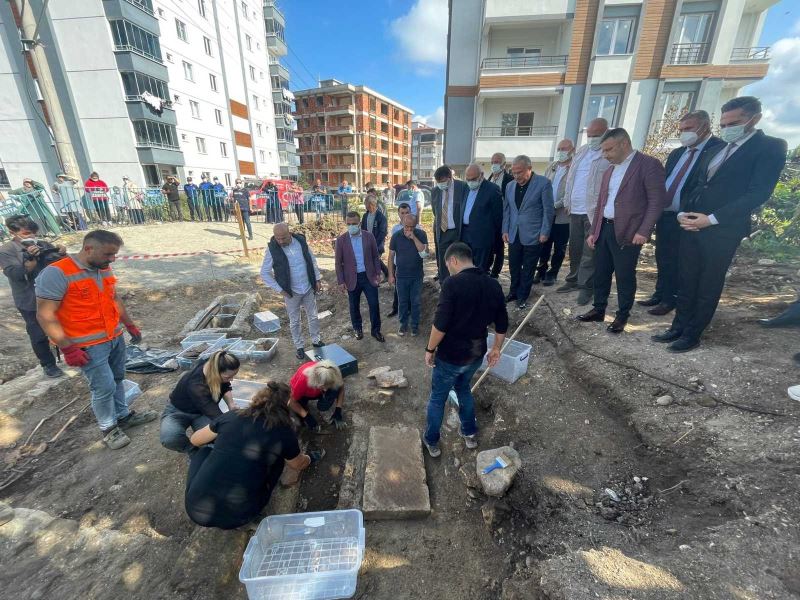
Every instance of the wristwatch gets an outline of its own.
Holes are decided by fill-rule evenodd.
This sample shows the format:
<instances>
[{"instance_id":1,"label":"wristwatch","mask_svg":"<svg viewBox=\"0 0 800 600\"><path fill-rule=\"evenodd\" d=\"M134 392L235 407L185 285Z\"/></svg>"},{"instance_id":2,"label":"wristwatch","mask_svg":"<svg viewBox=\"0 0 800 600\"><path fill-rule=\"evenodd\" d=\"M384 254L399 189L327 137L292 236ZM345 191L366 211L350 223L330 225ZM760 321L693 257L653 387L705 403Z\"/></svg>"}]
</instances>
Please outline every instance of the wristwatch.
<instances>
[{"instance_id":1,"label":"wristwatch","mask_svg":"<svg viewBox=\"0 0 800 600\"><path fill-rule=\"evenodd\" d=\"M430 349L426 346L425 350L427 354L428 353L435 353L436 349Z\"/></svg>"}]
</instances>

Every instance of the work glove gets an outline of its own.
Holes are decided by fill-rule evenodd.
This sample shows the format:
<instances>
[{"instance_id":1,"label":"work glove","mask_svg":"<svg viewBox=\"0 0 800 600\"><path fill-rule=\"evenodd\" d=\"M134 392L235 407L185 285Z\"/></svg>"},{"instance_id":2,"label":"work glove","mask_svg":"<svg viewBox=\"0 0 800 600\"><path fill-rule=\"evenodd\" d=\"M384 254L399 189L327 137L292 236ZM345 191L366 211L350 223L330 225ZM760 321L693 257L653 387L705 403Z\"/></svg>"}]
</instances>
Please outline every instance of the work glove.
<instances>
[{"instance_id":1,"label":"work glove","mask_svg":"<svg viewBox=\"0 0 800 600\"><path fill-rule=\"evenodd\" d=\"M332 418L334 424L337 430L341 430L346 428L348 426L344 420L341 407L337 407L334 411Z\"/></svg>"},{"instance_id":2,"label":"work glove","mask_svg":"<svg viewBox=\"0 0 800 600\"><path fill-rule=\"evenodd\" d=\"M135 324L130 324L125 326L127 330L131 337L131 344L135 345L141 342L142 338L142 334L140 330Z\"/></svg>"},{"instance_id":3,"label":"work glove","mask_svg":"<svg viewBox=\"0 0 800 600\"><path fill-rule=\"evenodd\" d=\"M323 457L324 457L326 453L324 449L320 449L322 450L309 451L308 454L311 460L310 464L309 466L313 465L321 461Z\"/></svg>"},{"instance_id":4,"label":"work glove","mask_svg":"<svg viewBox=\"0 0 800 600\"><path fill-rule=\"evenodd\" d=\"M61 349L65 361L69 366L76 367L82 367L86 365L90 362L90 358L87 352L77 345L73 344Z\"/></svg>"},{"instance_id":5,"label":"work glove","mask_svg":"<svg viewBox=\"0 0 800 600\"><path fill-rule=\"evenodd\" d=\"M319 431L319 424L309 411L306 416L302 418L303 423L309 430L314 431Z\"/></svg>"}]
</instances>

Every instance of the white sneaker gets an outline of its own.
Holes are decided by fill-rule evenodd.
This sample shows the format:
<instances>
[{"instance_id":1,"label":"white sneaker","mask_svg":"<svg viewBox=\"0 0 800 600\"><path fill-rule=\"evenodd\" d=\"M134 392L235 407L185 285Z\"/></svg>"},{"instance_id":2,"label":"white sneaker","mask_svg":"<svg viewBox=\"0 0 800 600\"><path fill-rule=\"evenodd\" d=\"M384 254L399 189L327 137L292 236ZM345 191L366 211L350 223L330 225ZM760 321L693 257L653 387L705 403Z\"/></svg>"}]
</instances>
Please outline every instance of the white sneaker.
<instances>
[{"instance_id":1,"label":"white sneaker","mask_svg":"<svg viewBox=\"0 0 800 600\"><path fill-rule=\"evenodd\" d=\"M441 450L438 446L434 446L430 445L426 442L425 443L423 439L423 442L428 452L432 458L436 458L440 456L441 454Z\"/></svg>"},{"instance_id":2,"label":"white sneaker","mask_svg":"<svg viewBox=\"0 0 800 600\"><path fill-rule=\"evenodd\" d=\"M800 385L797 385L789 387L787 391L790 398L796 401L800 401Z\"/></svg>"},{"instance_id":3,"label":"white sneaker","mask_svg":"<svg viewBox=\"0 0 800 600\"><path fill-rule=\"evenodd\" d=\"M478 442L475 434L468 436L463 436L465 443L466 449L476 449L478 446Z\"/></svg>"}]
</instances>

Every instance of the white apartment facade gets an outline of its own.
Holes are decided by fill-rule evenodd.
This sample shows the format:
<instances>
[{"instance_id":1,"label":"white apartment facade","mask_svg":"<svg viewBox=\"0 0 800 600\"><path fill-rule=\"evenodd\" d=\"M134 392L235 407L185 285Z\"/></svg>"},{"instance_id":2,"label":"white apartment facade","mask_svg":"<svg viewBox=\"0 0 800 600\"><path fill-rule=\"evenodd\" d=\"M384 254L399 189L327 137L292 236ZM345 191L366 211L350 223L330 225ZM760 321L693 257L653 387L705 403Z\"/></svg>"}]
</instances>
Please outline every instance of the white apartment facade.
<instances>
[{"instance_id":1,"label":"white apartment facade","mask_svg":"<svg viewBox=\"0 0 800 600\"><path fill-rule=\"evenodd\" d=\"M558 140L566 137L584 143L586 123L599 115L630 132L635 146L640 148L666 115L702 108L718 116L720 105L767 74L769 49L756 47L767 11L778 0L525 0L457 0L450 3L445 129L445 162L460 167L473 160L488 163L493 152L529 155L540 172L553 158Z\"/></svg>"},{"instance_id":2,"label":"white apartment facade","mask_svg":"<svg viewBox=\"0 0 800 600\"><path fill-rule=\"evenodd\" d=\"M411 172L411 178L422 184L433 185L434 181L433 174L437 167L443 164L444 130L432 127L420 122L412 122Z\"/></svg>"}]
</instances>

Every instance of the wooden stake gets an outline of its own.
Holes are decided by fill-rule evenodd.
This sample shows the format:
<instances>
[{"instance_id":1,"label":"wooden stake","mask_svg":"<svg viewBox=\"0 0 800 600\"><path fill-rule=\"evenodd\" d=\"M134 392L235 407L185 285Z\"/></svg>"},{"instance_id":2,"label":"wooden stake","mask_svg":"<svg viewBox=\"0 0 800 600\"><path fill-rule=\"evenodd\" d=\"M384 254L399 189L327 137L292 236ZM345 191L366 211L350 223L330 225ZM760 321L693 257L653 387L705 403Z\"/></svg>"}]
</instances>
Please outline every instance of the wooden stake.
<instances>
[{"instance_id":1,"label":"wooden stake","mask_svg":"<svg viewBox=\"0 0 800 600\"><path fill-rule=\"evenodd\" d=\"M234 211L238 224L244 253L245 257L249 257L249 252L245 232L245 228L242 217L240 207L238 201L234 200Z\"/></svg>"}]
</instances>

